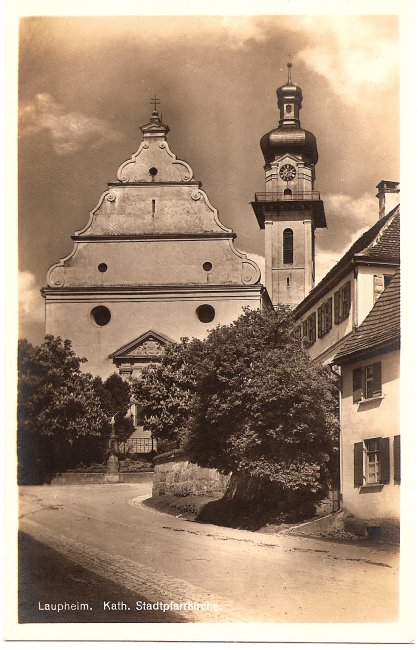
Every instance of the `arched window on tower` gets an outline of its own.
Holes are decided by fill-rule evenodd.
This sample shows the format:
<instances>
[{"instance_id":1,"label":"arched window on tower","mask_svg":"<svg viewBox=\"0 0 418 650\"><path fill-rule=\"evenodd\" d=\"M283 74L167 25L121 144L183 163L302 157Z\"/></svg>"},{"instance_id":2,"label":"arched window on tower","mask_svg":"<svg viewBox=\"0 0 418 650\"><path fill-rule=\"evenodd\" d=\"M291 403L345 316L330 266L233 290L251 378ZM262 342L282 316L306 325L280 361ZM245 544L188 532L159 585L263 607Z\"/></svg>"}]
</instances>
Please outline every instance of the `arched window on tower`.
<instances>
[{"instance_id":1,"label":"arched window on tower","mask_svg":"<svg viewBox=\"0 0 418 650\"><path fill-rule=\"evenodd\" d=\"M283 264L293 264L293 230L289 228L285 228L283 232Z\"/></svg>"}]
</instances>

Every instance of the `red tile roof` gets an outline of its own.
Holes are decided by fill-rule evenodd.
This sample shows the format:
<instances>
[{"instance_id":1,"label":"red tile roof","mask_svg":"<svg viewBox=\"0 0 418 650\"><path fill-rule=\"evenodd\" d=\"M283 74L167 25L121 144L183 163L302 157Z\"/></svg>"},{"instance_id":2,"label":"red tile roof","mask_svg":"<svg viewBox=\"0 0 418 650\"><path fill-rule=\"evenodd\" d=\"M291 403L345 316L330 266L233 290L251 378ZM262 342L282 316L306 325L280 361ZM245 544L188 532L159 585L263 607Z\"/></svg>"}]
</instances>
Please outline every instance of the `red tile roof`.
<instances>
[{"instance_id":1,"label":"red tile roof","mask_svg":"<svg viewBox=\"0 0 418 650\"><path fill-rule=\"evenodd\" d=\"M385 349L393 345L399 348L400 342L400 269L394 275L388 286L378 299L370 312L358 328L347 339L342 347L338 352L333 361L336 365L342 365L363 354L372 350Z\"/></svg>"},{"instance_id":2,"label":"red tile roof","mask_svg":"<svg viewBox=\"0 0 418 650\"><path fill-rule=\"evenodd\" d=\"M398 207L394 212L394 216L392 220L388 220L386 227L383 228L375 239L358 253L355 254L369 258L382 260L382 259L399 261L400 255L400 212Z\"/></svg>"}]
</instances>

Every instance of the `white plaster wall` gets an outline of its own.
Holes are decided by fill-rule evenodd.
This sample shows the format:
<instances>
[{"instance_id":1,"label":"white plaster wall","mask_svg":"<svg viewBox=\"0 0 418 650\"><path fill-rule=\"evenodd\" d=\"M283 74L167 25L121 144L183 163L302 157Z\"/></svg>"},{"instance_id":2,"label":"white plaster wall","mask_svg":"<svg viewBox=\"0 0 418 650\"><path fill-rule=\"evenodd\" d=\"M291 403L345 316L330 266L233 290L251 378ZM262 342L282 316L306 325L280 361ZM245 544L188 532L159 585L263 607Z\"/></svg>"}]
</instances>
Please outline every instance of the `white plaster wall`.
<instances>
[{"instance_id":1,"label":"white plaster wall","mask_svg":"<svg viewBox=\"0 0 418 650\"><path fill-rule=\"evenodd\" d=\"M399 351L393 351L342 367L341 431L341 450L343 507L360 518L399 517L399 484L395 484L393 477L393 437L400 434L399 393L400 388L399 369ZM354 443L373 437L390 437L390 483L380 488L366 488L354 487ZM364 402L359 404L353 403L352 386L352 368L374 363L379 361L382 363L382 389L384 398Z\"/></svg>"},{"instance_id":2,"label":"white plaster wall","mask_svg":"<svg viewBox=\"0 0 418 650\"><path fill-rule=\"evenodd\" d=\"M188 239L165 239L151 241L107 240L88 242L79 242L75 254L62 266L57 267L51 274L51 282L58 278L63 286L105 286L159 285L186 284L241 284L243 280L243 261L245 269L245 273L249 272L253 282L258 282L260 273L255 268L245 263L245 259L236 252L231 239ZM202 268L203 262L211 262L212 270L208 273ZM107 271L103 273L97 269L100 263L107 264Z\"/></svg>"},{"instance_id":3,"label":"white plaster wall","mask_svg":"<svg viewBox=\"0 0 418 650\"><path fill-rule=\"evenodd\" d=\"M311 212L283 212L273 217L272 234L272 242L266 240L266 257L271 254L271 270L272 278L271 287L272 301L274 305L281 304L297 304L306 296L305 285L305 277L311 266L311 260L307 258L307 254L311 259L312 251L311 241L308 253L305 249L306 226L304 221L312 218ZM290 228L293 232L293 264L283 264L283 233L286 228ZM311 227L309 223L310 236L311 240ZM289 286L286 282L289 277Z\"/></svg>"},{"instance_id":4,"label":"white plaster wall","mask_svg":"<svg viewBox=\"0 0 418 650\"><path fill-rule=\"evenodd\" d=\"M362 265L358 267L358 276L357 280L358 284L358 325L362 322L371 310L374 304L374 275L393 275L397 270L379 266L368 266Z\"/></svg>"},{"instance_id":5,"label":"white plaster wall","mask_svg":"<svg viewBox=\"0 0 418 650\"><path fill-rule=\"evenodd\" d=\"M83 371L104 377L116 371L116 367L109 355L147 331L152 329L178 342L182 336L204 338L209 330L220 324L230 323L243 313L243 307L248 306L254 309L260 308L260 292L244 293L226 291L219 294L201 292L194 296L190 292L186 297L179 295L162 295L151 298L135 296L128 298L126 296L112 297L107 294L104 298L88 296L85 299L74 297L61 300L56 298L46 301L46 333L66 339L71 339L76 354L88 358L88 363L83 365ZM103 327L96 325L91 316L91 310L98 305L105 305L111 312L112 316L109 324ZM211 304L215 310L215 319L210 323L201 323L196 314L196 308L202 304Z\"/></svg>"}]
</instances>

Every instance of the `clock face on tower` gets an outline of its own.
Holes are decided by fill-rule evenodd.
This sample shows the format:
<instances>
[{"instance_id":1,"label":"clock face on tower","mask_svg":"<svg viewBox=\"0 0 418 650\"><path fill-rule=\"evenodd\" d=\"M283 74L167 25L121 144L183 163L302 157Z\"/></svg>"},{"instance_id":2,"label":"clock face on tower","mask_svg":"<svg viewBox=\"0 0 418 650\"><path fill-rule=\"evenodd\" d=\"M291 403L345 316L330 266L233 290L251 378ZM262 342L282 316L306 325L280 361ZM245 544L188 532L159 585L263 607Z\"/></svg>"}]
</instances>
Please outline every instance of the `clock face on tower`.
<instances>
[{"instance_id":1,"label":"clock face on tower","mask_svg":"<svg viewBox=\"0 0 418 650\"><path fill-rule=\"evenodd\" d=\"M294 179L296 175L296 169L293 165L289 164L284 164L281 168L279 172L280 177L281 179L286 181L290 181Z\"/></svg>"}]
</instances>

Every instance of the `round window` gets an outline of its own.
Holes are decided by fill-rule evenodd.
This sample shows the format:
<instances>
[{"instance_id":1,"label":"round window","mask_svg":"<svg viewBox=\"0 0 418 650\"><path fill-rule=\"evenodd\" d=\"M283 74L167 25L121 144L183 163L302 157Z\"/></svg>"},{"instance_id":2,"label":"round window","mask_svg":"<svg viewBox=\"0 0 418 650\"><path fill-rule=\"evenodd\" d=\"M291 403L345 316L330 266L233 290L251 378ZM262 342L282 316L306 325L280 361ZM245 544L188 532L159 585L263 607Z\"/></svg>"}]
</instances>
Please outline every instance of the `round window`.
<instances>
[{"instance_id":1,"label":"round window","mask_svg":"<svg viewBox=\"0 0 418 650\"><path fill-rule=\"evenodd\" d=\"M211 271L213 267L212 263L207 261L208 262L204 262L202 266L203 266L203 269L207 272Z\"/></svg>"},{"instance_id":2,"label":"round window","mask_svg":"<svg viewBox=\"0 0 418 650\"><path fill-rule=\"evenodd\" d=\"M107 264L105 263L100 263L98 266L98 270L102 273L106 272L108 268Z\"/></svg>"},{"instance_id":3,"label":"round window","mask_svg":"<svg viewBox=\"0 0 418 650\"><path fill-rule=\"evenodd\" d=\"M208 323L214 320L215 314L215 310L211 305L205 304L204 305L200 305L196 310L197 317L198 317L200 321L204 323Z\"/></svg>"},{"instance_id":4,"label":"round window","mask_svg":"<svg viewBox=\"0 0 418 650\"><path fill-rule=\"evenodd\" d=\"M151 167L149 170L149 174L153 177L157 175L158 171L158 169L154 167Z\"/></svg>"},{"instance_id":5,"label":"round window","mask_svg":"<svg viewBox=\"0 0 418 650\"><path fill-rule=\"evenodd\" d=\"M94 321L97 325L102 327L106 325L110 322L111 318L111 312L107 307L103 306L97 306L91 310L91 316Z\"/></svg>"}]
</instances>

